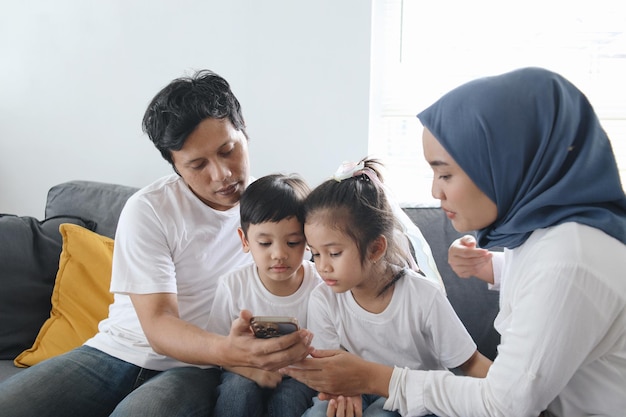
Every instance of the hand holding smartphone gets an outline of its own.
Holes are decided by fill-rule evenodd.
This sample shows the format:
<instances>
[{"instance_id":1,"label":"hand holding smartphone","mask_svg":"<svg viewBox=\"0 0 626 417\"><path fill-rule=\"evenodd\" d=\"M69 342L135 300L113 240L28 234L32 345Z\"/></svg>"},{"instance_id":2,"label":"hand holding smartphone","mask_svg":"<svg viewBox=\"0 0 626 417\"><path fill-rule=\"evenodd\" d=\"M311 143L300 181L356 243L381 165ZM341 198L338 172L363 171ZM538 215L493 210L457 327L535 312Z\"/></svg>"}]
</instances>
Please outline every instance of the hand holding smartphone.
<instances>
[{"instance_id":1,"label":"hand holding smartphone","mask_svg":"<svg viewBox=\"0 0 626 417\"><path fill-rule=\"evenodd\" d=\"M251 328L257 338L268 338L277 337L297 331L299 329L298 320L294 317L280 316L256 316L251 318Z\"/></svg>"}]
</instances>

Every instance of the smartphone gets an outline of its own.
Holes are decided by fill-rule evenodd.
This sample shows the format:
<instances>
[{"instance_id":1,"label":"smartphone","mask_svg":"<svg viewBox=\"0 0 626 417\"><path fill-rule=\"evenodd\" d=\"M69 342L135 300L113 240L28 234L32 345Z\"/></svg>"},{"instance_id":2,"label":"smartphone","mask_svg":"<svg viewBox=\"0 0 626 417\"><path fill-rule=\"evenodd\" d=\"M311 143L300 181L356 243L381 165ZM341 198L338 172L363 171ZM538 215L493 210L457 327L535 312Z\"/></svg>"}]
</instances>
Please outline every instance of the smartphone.
<instances>
[{"instance_id":1,"label":"smartphone","mask_svg":"<svg viewBox=\"0 0 626 417\"><path fill-rule=\"evenodd\" d=\"M268 338L277 337L297 331L299 329L298 320L294 317L280 316L256 316L251 319L251 326L250 326L256 337L261 338Z\"/></svg>"}]
</instances>

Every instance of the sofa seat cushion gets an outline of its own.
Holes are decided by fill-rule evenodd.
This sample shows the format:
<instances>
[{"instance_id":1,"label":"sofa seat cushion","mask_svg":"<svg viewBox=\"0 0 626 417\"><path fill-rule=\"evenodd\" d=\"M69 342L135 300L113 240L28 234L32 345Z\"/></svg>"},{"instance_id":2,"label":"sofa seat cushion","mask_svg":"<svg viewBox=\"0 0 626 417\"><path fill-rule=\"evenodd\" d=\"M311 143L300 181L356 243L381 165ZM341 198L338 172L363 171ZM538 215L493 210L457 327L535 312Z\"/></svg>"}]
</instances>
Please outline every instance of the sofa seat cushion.
<instances>
[{"instance_id":1,"label":"sofa seat cushion","mask_svg":"<svg viewBox=\"0 0 626 417\"><path fill-rule=\"evenodd\" d=\"M88 220L72 216L60 216L41 221L31 217L21 217L13 215L0 215L0 359L12 359L22 351L32 345L41 326L49 315L51 306L51 296L58 267L62 244L62 238L58 227L64 223L76 224L94 230L95 224Z\"/></svg>"},{"instance_id":2,"label":"sofa seat cushion","mask_svg":"<svg viewBox=\"0 0 626 417\"><path fill-rule=\"evenodd\" d=\"M60 229L63 240L63 246L52 297L52 307L49 318L44 323L31 348L26 350L16 357L14 362L16 366L31 366L51 357L64 353L82 344L97 332L98 323L107 316L109 306L113 301L113 295L109 292L112 264L112 259L114 242L111 238L103 236L77 225L63 224Z\"/></svg>"}]
</instances>

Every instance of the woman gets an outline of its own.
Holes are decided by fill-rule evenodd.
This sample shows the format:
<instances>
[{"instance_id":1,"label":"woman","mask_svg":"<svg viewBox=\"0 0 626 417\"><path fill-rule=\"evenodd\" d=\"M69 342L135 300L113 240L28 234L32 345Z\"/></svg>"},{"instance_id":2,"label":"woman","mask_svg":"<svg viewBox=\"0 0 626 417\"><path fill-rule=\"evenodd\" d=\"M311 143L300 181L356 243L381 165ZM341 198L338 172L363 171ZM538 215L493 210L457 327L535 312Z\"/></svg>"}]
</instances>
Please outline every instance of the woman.
<instances>
[{"instance_id":1,"label":"woman","mask_svg":"<svg viewBox=\"0 0 626 417\"><path fill-rule=\"evenodd\" d=\"M453 90L417 116L424 126L424 153L434 172L432 192L458 231L478 230L477 241L481 248L505 247L501 280L500 311L494 326L502 334L498 355L485 378L463 378L444 371L419 371L386 367L361 360L349 354L337 352L314 352L314 358L303 363L303 370L290 368L285 372L326 393L348 395L358 392L374 392L388 397L385 408L399 411L403 416L431 414L455 416L537 416L545 409L547 415L570 417L588 415L622 416L626 407L626 299L626 200L610 143L585 95L558 74L537 68L526 68L498 76L476 80Z\"/></svg>"}]
</instances>

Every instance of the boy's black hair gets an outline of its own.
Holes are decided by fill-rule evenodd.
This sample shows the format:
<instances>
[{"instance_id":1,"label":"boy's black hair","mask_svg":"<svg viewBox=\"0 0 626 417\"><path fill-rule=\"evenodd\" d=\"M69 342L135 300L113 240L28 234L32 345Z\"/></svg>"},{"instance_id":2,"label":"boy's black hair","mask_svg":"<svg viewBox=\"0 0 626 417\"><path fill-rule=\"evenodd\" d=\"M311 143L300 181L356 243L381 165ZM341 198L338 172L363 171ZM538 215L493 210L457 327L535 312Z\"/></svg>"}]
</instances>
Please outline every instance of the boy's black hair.
<instances>
[{"instance_id":1,"label":"boy's black hair","mask_svg":"<svg viewBox=\"0 0 626 417\"><path fill-rule=\"evenodd\" d=\"M240 200L240 211L241 227L246 237L250 224L258 224L266 222L277 222L295 216L302 225L304 222L303 203L310 190L305 181L296 174L272 174L260 178L250 184L243 193Z\"/></svg>"},{"instance_id":2,"label":"boy's black hair","mask_svg":"<svg viewBox=\"0 0 626 417\"><path fill-rule=\"evenodd\" d=\"M176 151L182 148L188 136L193 132L200 122L208 118L221 119L228 118L236 130L243 131L244 136L248 138L245 128L245 123L239 102L225 79L210 70L200 70L193 75L175 79L165 87L153 98L144 115L142 122L142 128L160 152L164 159L174 167L171 151Z\"/></svg>"}]
</instances>

